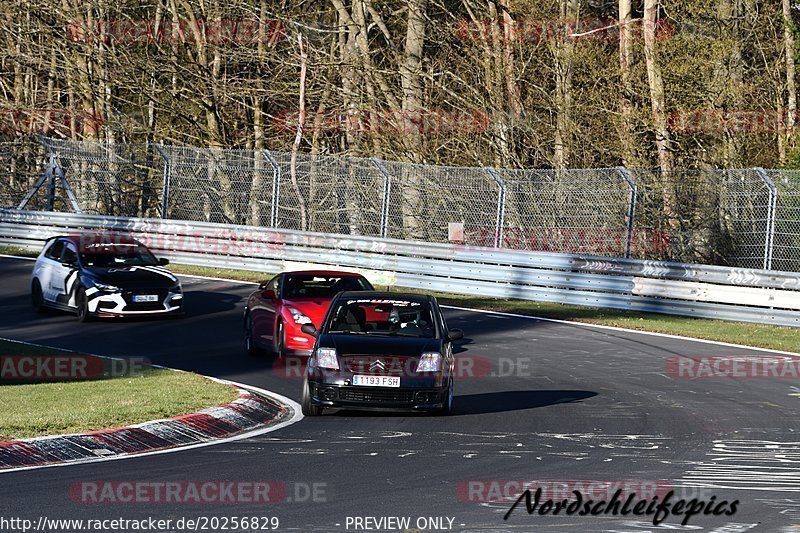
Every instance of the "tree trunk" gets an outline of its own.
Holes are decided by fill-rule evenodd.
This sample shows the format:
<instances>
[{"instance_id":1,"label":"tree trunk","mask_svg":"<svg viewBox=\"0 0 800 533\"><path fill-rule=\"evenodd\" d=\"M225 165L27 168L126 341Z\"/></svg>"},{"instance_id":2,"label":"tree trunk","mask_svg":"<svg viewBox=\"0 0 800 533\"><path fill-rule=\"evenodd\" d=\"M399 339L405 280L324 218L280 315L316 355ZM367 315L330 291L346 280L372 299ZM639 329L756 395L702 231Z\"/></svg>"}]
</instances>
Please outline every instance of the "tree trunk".
<instances>
[{"instance_id":1,"label":"tree trunk","mask_svg":"<svg viewBox=\"0 0 800 533\"><path fill-rule=\"evenodd\" d=\"M795 74L795 61L794 57L795 51L794 25L791 12L791 0L782 0L782 8L784 23L784 51L786 58L786 70L787 104L785 125L786 131L786 139L787 147L790 151L794 149L793 135L796 123L797 103L797 92ZM785 164L786 160L784 155L779 161L781 165ZM784 132L779 132L779 135L784 135Z\"/></svg>"},{"instance_id":2,"label":"tree trunk","mask_svg":"<svg viewBox=\"0 0 800 533\"><path fill-rule=\"evenodd\" d=\"M407 160L416 163L422 163L420 132L412 119L416 115L423 111L422 70L422 61L425 36L425 24L426 0L407 0L407 27L403 59L399 69L402 89L402 114L400 118ZM412 240L424 238L424 229L422 223L423 201L421 188L422 184L416 169L411 168L404 179L402 209L404 237Z\"/></svg>"},{"instance_id":3,"label":"tree trunk","mask_svg":"<svg viewBox=\"0 0 800 533\"><path fill-rule=\"evenodd\" d=\"M622 166L631 166L635 156L634 148L633 109L632 97L634 92L631 81L631 58L632 52L631 29L631 0L619 0L619 58L621 82L619 103L621 118L621 127L620 131Z\"/></svg>"},{"instance_id":4,"label":"tree trunk","mask_svg":"<svg viewBox=\"0 0 800 533\"><path fill-rule=\"evenodd\" d=\"M653 119L653 123L664 198L664 213L671 228L677 229L679 222L677 214L677 205L672 183L673 160L672 155L670 134L668 127L665 106L665 96L661 71L655 54L655 32L658 16L659 0L645 0L643 26L644 48Z\"/></svg>"},{"instance_id":5,"label":"tree trunk","mask_svg":"<svg viewBox=\"0 0 800 533\"><path fill-rule=\"evenodd\" d=\"M568 167L570 155L570 139L573 129L571 116L572 100L572 66L574 47L573 38L569 36L570 28L578 28L577 24L580 14L580 5L579 0L559 0L560 10L559 16L560 27L555 45L554 55L555 61L555 80L556 90L555 97L556 119L553 165L556 169L562 169Z\"/></svg>"}]
</instances>

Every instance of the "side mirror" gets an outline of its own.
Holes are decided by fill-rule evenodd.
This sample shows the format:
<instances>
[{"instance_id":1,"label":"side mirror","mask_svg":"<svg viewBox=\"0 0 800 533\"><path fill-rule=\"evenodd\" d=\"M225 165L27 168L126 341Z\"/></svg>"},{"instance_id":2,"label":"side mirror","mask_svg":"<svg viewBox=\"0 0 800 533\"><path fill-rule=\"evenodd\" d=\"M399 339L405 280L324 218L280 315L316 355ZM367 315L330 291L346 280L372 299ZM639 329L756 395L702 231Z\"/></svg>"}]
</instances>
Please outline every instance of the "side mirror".
<instances>
[{"instance_id":1,"label":"side mirror","mask_svg":"<svg viewBox=\"0 0 800 533\"><path fill-rule=\"evenodd\" d=\"M264 290L262 293L262 297L266 299L274 300L277 299L276 295L274 291L270 289L271 290Z\"/></svg>"},{"instance_id":2,"label":"side mirror","mask_svg":"<svg viewBox=\"0 0 800 533\"><path fill-rule=\"evenodd\" d=\"M162 258L164 257L160 258L159 258L158 262L160 266L166 266L170 264L170 261L166 258Z\"/></svg>"},{"instance_id":3,"label":"side mirror","mask_svg":"<svg viewBox=\"0 0 800 533\"><path fill-rule=\"evenodd\" d=\"M459 329L453 329L448 331L448 340L452 341L456 341L462 339L463 337L463 331Z\"/></svg>"},{"instance_id":4,"label":"side mirror","mask_svg":"<svg viewBox=\"0 0 800 533\"><path fill-rule=\"evenodd\" d=\"M76 266L77 266L77 262L73 261L74 262L62 262L62 266L72 268Z\"/></svg>"},{"instance_id":5,"label":"side mirror","mask_svg":"<svg viewBox=\"0 0 800 533\"><path fill-rule=\"evenodd\" d=\"M317 337L318 333L316 327L311 323L306 323L301 326L301 331L313 337Z\"/></svg>"}]
</instances>

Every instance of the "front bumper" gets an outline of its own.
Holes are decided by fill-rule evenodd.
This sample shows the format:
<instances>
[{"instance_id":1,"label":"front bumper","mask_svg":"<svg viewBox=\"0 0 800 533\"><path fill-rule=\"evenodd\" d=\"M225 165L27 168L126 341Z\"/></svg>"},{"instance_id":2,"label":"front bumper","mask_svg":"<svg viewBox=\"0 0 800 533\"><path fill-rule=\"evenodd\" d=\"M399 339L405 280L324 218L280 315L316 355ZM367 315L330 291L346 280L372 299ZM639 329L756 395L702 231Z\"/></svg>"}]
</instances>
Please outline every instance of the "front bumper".
<instances>
[{"instance_id":1,"label":"front bumper","mask_svg":"<svg viewBox=\"0 0 800 533\"><path fill-rule=\"evenodd\" d=\"M86 291L88 302L88 310L90 314L101 317L106 316L130 316L153 315L178 315L183 314L183 293L162 289L141 289L133 291L127 290L109 292L99 290L95 288L91 288ZM152 302L134 302L134 295L151 293L157 296L157 300Z\"/></svg>"},{"instance_id":2,"label":"front bumper","mask_svg":"<svg viewBox=\"0 0 800 533\"><path fill-rule=\"evenodd\" d=\"M312 403L318 407L369 410L399 410L422 411L435 411L443 408L447 400L449 390L447 386L442 387L426 386L414 387L402 386L397 388L356 386L345 384L335 384L309 380L309 391Z\"/></svg>"}]
</instances>

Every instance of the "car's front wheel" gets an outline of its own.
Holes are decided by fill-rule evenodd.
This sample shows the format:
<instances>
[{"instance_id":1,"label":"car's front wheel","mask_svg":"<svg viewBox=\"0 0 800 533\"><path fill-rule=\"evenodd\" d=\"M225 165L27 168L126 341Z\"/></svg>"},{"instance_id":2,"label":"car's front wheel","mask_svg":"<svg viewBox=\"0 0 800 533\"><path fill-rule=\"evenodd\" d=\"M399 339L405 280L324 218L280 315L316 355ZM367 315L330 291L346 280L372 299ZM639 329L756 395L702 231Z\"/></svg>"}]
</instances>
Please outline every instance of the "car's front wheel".
<instances>
[{"instance_id":1,"label":"car's front wheel","mask_svg":"<svg viewBox=\"0 0 800 533\"><path fill-rule=\"evenodd\" d=\"M308 381L307 379L304 379L303 391L301 403L301 411L304 416L318 416L322 414L323 408L315 405L312 403Z\"/></svg>"},{"instance_id":2,"label":"car's front wheel","mask_svg":"<svg viewBox=\"0 0 800 533\"><path fill-rule=\"evenodd\" d=\"M452 377L449 381L449 385L446 399L443 406L439 412L440 415L448 415L452 414L453 410L454 398L454 383Z\"/></svg>"},{"instance_id":3,"label":"car's front wheel","mask_svg":"<svg viewBox=\"0 0 800 533\"><path fill-rule=\"evenodd\" d=\"M254 357L260 355L260 351L255 345L253 339L253 325L251 316L249 314L245 317L244 332L244 339L245 349L248 356Z\"/></svg>"},{"instance_id":4,"label":"car's front wheel","mask_svg":"<svg viewBox=\"0 0 800 533\"><path fill-rule=\"evenodd\" d=\"M276 337L275 348L275 355L280 358L286 356L285 331L282 319L277 321L275 339Z\"/></svg>"},{"instance_id":5,"label":"car's front wheel","mask_svg":"<svg viewBox=\"0 0 800 533\"><path fill-rule=\"evenodd\" d=\"M77 315L78 321L84 323L90 321L92 317L89 311L88 300L84 287L79 287L76 294Z\"/></svg>"},{"instance_id":6,"label":"car's front wheel","mask_svg":"<svg viewBox=\"0 0 800 533\"><path fill-rule=\"evenodd\" d=\"M42 288L40 283L38 279L34 279L32 283L31 294L31 299L32 305L36 313L42 314L46 311L44 304L44 300Z\"/></svg>"}]
</instances>

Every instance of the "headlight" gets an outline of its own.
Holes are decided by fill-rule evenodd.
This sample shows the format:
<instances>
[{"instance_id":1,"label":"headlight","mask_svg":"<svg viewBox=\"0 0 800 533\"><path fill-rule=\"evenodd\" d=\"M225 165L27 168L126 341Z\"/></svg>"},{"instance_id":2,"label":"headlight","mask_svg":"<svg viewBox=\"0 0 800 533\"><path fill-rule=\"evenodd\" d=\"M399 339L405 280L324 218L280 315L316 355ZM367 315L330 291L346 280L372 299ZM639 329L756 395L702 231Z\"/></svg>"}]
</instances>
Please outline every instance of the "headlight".
<instances>
[{"instance_id":1,"label":"headlight","mask_svg":"<svg viewBox=\"0 0 800 533\"><path fill-rule=\"evenodd\" d=\"M337 370L339 369L337 354L335 348L319 348L316 353L316 358L317 366L328 369Z\"/></svg>"},{"instance_id":2,"label":"headlight","mask_svg":"<svg viewBox=\"0 0 800 533\"><path fill-rule=\"evenodd\" d=\"M310 323L312 323L311 319L293 307L287 306L288 311L290 312L295 323L300 325Z\"/></svg>"},{"instance_id":3,"label":"headlight","mask_svg":"<svg viewBox=\"0 0 800 533\"><path fill-rule=\"evenodd\" d=\"M95 281L94 285L96 288L102 291L111 292L117 292L121 290L121 289L115 286L101 283Z\"/></svg>"},{"instance_id":4,"label":"headlight","mask_svg":"<svg viewBox=\"0 0 800 533\"><path fill-rule=\"evenodd\" d=\"M176 281L169 289L170 292L175 293L182 293L182 289L181 285L179 281Z\"/></svg>"},{"instance_id":5,"label":"headlight","mask_svg":"<svg viewBox=\"0 0 800 533\"><path fill-rule=\"evenodd\" d=\"M436 372L440 370L442 357L440 353L434 352L427 352L422 354L416 370L418 372Z\"/></svg>"}]
</instances>

